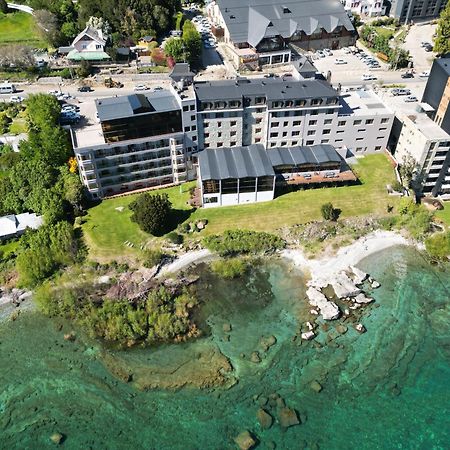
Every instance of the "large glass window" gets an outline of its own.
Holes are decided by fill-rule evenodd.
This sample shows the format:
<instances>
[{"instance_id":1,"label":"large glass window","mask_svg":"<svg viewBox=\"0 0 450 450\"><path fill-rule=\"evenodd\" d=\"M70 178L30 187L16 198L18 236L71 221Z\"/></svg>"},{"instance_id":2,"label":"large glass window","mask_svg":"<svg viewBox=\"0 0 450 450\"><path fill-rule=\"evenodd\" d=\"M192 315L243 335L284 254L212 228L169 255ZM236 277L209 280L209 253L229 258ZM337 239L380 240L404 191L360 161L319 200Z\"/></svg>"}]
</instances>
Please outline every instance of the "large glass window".
<instances>
[{"instance_id":1,"label":"large glass window","mask_svg":"<svg viewBox=\"0 0 450 450\"><path fill-rule=\"evenodd\" d=\"M239 180L239 192L242 193L251 192L255 192L256 188L256 178L252 177L246 177L248 178L243 178Z\"/></svg>"},{"instance_id":2,"label":"large glass window","mask_svg":"<svg viewBox=\"0 0 450 450\"><path fill-rule=\"evenodd\" d=\"M220 191L220 184L219 180L207 180L203 181L203 193L206 194L219 193Z\"/></svg>"},{"instance_id":3,"label":"large glass window","mask_svg":"<svg viewBox=\"0 0 450 450\"><path fill-rule=\"evenodd\" d=\"M227 180L222 180L222 194L228 194L237 193L238 191L238 180L236 179L225 179Z\"/></svg>"},{"instance_id":4,"label":"large glass window","mask_svg":"<svg viewBox=\"0 0 450 450\"><path fill-rule=\"evenodd\" d=\"M272 191L273 189L274 176L265 176L263 177L258 177L257 182L257 190L260 191Z\"/></svg>"}]
</instances>

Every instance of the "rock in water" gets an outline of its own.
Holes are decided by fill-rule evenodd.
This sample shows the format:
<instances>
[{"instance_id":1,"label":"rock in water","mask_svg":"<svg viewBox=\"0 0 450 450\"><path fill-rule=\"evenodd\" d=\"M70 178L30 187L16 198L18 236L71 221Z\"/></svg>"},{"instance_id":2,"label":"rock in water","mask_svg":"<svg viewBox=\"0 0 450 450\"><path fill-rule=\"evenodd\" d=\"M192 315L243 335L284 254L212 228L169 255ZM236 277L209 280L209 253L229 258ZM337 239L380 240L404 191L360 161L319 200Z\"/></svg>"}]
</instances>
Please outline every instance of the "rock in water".
<instances>
[{"instance_id":1,"label":"rock in water","mask_svg":"<svg viewBox=\"0 0 450 450\"><path fill-rule=\"evenodd\" d=\"M226 332L231 332L232 328L231 324L230 323L227 323L223 324L223 331Z\"/></svg>"},{"instance_id":2,"label":"rock in water","mask_svg":"<svg viewBox=\"0 0 450 450\"><path fill-rule=\"evenodd\" d=\"M257 412L257 419L259 423L263 429L268 429L272 426L273 420L272 416L266 411L264 409L260 408Z\"/></svg>"},{"instance_id":3,"label":"rock in water","mask_svg":"<svg viewBox=\"0 0 450 450\"><path fill-rule=\"evenodd\" d=\"M336 327L336 331L340 334L345 334L348 330L347 326L340 324L337 326Z\"/></svg>"},{"instance_id":4,"label":"rock in water","mask_svg":"<svg viewBox=\"0 0 450 450\"><path fill-rule=\"evenodd\" d=\"M315 381L312 381L310 385L311 389L317 393L318 393L322 390L322 386L321 385L318 381L314 380Z\"/></svg>"},{"instance_id":5,"label":"rock in water","mask_svg":"<svg viewBox=\"0 0 450 450\"><path fill-rule=\"evenodd\" d=\"M261 359L259 355L258 351L253 351L255 352L252 352L250 359L253 363L260 363L261 361Z\"/></svg>"},{"instance_id":6,"label":"rock in water","mask_svg":"<svg viewBox=\"0 0 450 450\"><path fill-rule=\"evenodd\" d=\"M374 280L371 284L371 287L375 289L379 288L382 285L379 282Z\"/></svg>"},{"instance_id":7,"label":"rock in water","mask_svg":"<svg viewBox=\"0 0 450 450\"><path fill-rule=\"evenodd\" d=\"M334 302L328 301L324 294L323 294L318 290L310 286L306 293L309 303L313 306L318 307L322 316L324 320L333 320L339 317L340 311L338 307Z\"/></svg>"},{"instance_id":8,"label":"rock in water","mask_svg":"<svg viewBox=\"0 0 450 450\"><path fill-rule=\"evenodd\" d=\"M281 427L286 428L300 424L296 411L290 408L286 407L285 407L279 410L278 416Z\"/></svg>"},{"instance_id":9,"label":"rock in water","mask_svg":"<svg viewBox=\"0 0 450 450\"><path fill-rule=\"evenodd\" d=\"M369 303L373 301L373 299L365 296L362 292L355 297L355 302L361 304L365 303Z\"/></svg>"},{"instance_id":10,"label":"rock in water","mask_svg":"<svg viewBox=\"0 0 450 450\"><path fill-rule=\"evenodd\" d=\"M354 279L355 283L357 284L361 284L367 279L368 275L368 274L354 266L351 266L350 268L355 276Z\"/></svg>"},{"instance_id":11,"label":"rock in water","mask_svg":"<svg viewBox=\"0 0 450 450\"><path fill-rule=\"evenodd\" d=\"M56 432L58 433L55 433L50 436L50 440L55 444L58 445L62 443L64 439L64 436L60 433Z\"/></svg>"},{"instance_id":12,"label":"rock in water","mask_svg":"<svg viewBox=\"0 0 450 450\"><path fill-rule=\"evenodd\" d=\"M246 431L241 432L234 440L240 449L241 450L248 450L253 448L256 444L256 442L248 430L244 430Z\"/></svg>"}]
</instances>

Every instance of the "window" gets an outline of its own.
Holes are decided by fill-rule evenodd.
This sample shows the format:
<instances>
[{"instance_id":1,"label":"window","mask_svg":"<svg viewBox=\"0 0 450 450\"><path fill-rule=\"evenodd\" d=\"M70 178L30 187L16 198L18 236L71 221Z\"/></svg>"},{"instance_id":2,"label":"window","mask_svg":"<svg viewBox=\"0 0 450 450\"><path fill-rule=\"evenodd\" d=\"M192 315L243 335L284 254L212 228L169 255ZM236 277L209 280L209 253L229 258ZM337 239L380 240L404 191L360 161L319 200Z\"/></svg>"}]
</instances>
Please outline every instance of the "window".
<instances>
[{"instance_id":1,"label":"window","mask_svg":"<svg viewBox=\"0 0 450 450\"><path fill-rule=\"evenodd\" d=\"M354 120L353 123L353 125L360 125L362 122L362 120Z\"/></svg>"},{"instance_id":2,"label":"window","mask_svg":"<svg viewBox=\"0 0 450 450\"><path fill-rule=\"evenodd\" d=\"M216 123L218 124L217 125L219 128L222 127L222 122L220 121Z\"/></svg>"},{"instance_id":3,"label":"window","mask_svg":"<svg viewBox=\"0 0 450 450\"><path fill-rule=\"evenodd\" d=\"M293 136L299 136L300 135L300 131L294 131L290 134Z\"/></svg>"},{"instance_id":4,"label":"window","mask_svg":"<svg viewBox=\"0 0 450 450\"><path fill-rule=\"evenodd\" d=\"M356 141L361 141L364 139L362 137L358 137L357 139L356 137Z\"/></svg>"},{"instance_id":5,"label":"window","mask_svg":"<svg viewBox=\"0 0 450 450\"><path fill-rule=\"evenodd\" d=\"M189 106L190 111L196 110L195 109L195 105L193 104Z\"/></svg>"},{"instance_id":6,"label":"window","mask_svg":"<svg viewBox=\"0 0 450 450\"><path fill-rule=\"evenodd\" d=\"M378 140L383 139L384 139L384 136L378 136L377 138Z\"/></svg>"},{"instance_id":7,"label":"window","mask_svg":"<svg viewBox=\"0 0 450 450\"><path fill-rule=\"evenodd\" d=\"M186 104L184 107L183 105L183 111L185 112L189 110L189 108Z\"/></svg>"},{"instance_id":8,"label":"window","mask_svg":"<svg viewBox=\"0 0 450 450\"><path fill-rule=\"evenodd\" d=\"M260 105L260 104L264 104L265 102L265 97L256 97L255 100L255 104Z\"/></svg>"},{"instance_id":9,"label":"window","mask_svg":"<svg viewBox=\"0 0 450 450\"><path fill-rule=\"evenodd\" d=\"M195 121L196 120L196 116L195 115L191 115L191 121Z\"/></svg>"},{"instance_id":10,"label":"window","mask_svg":"<svg viewBox=\"0 0 450 450\"><path fill-rule=\"evenodd\" d=\"M221 113L216 113L215 116L215 118L222 118L224 117L224 113L220 112Z\"/></svg>"},{"instance_id":11,"label":"window","mask_svg":"<svg viewBox=\"0 0 450 450\"><path fill-rule=\"evenodd\" d=\"M338 126L342 127L340 126L345 126L346 125L346 121L340 121L338 122Z\"/></svg>"},{"instance_id":12,"label":"window","mask_svg":"<svg viewBox=\"0 0 450 450\"><path fill-rule=\"evenodd\" d=\"M383 127L378 130L380 131L384 131L388 129L385 127Z\"/></svg>"},{"instance_id":13,"label":"window","mask_svg":"<svg viewBox=\"0 0 450 450\"><path fill-rule=\"evenodd\" d=\"M341 142L344 140L342 139L336 139L335 141L336 143Z\"/></svg>"},{"instance_id":14,"label":"window","mask_svg":"<svg viewBox=\"0 0 450 450\"><path fill-rule=\"evenodd\" d=\"M388 123L389 122L389 118L382 118L381 121L382 124Z\"/></svg>"},{"instance_id":15,"label":"window","mask_svg":"<svg viewBox=\"0 0 450 450\"><path fill-rule=\"evenodd\" d=\"M325 119L324 121L324 125L328 125L332 123L332 119Z\"/></svg>"},{"instance_id":16,"label":"window","mask_svg":"<svg viewBox=\"0 0 450 450\"><path fill-rule=\"evenodd\" d=\"M317 124L317 120L310 120L309 123L309 125L313 126Z\"/></svg>"},{"instance_id":17,"label":"window","mask_svg":"<svg viewBox=\"0 0 450 450\"><path fill-rule=\"evenodd\" d=\"M287 127L289 123L286 121L284 123L283 121L283 126L286 127Z\"/></svg>"},{"instance_id":18,"label":"window","mask_svg":"<svg viewBox=\"0 0 450 450\"><path fill-rule=\"evenodd\" d=\"M358 132L364 132L367 130L365 129L358 129Z\"/></svg>"},{"instance_id":19,"label":"window","mask_svg":"<svg viewBox=\"0 0 450 450\"><path fill-rule=\"evenodd\" d=\"M298 145L298 141L292 141L292 146L294 146Z\"/></svg>"},{"instance_id":20,"label":"window","mask_svg":"<svg viewBox=\"0 0 450 450\"><path fill-rule=\"evenodd\" d=\"M307 142L306 140L306 145L309 146L314 144L314 141L312 140L308 140Z\"/></svg>"},{"instance_id":21,"label":"window","mask_svg":"<svg viewBox=\"0 0 450 450\"><path fill-rule=\"evenodd\" d=\"M344 133L344 130L337 130L336 132L337 134L341 134Z\"/></svg>"},{"instance_id":22,"label":"window","mask_svg":"<svg viewBox=\"0 0 450 450\"><path fill-rule=\"evenodd\" d=\"M272 138L278 137L278 133L276 132L271 132L270 135L271 139Z\"/></svg>"},{"instance_id":23,"label":"window","mask_svg":"<svg viewBox=\"0 0 450 450\"><path fill-rule=\"evenodd\" d=\"M329 140L327 139L323 139L325 140L321 140L321 144L325 144L329 143Z\"/></svg>"},{"instance_id":24,"label":"window","mask_svg":"<svg viewBox=\"0 0 450 450\"><path fill-rule=\"evenodd\" d=\"M246 178L241 178L239 181L239 192L245 193L249 193L257 191L256 190L256 178L254 177L244 177Z\"/></svg>"},{"instance_id":25,"label":"window","mask_svg":"<svg viewBox=\"0 0 450 450\"><path fill-rule=\"evenodd\" d=\"M272 142L271 144L270 142L270 147L275 147L276 145L276 143Z\"/></svg>"},{"instance_id":26,"label":"window","mask_svg":"<svg viewBox=\"0 0 450 450\"><path fill-rule=\"evenodd\" d=\"M256 128L255 131L255 133L260 133L261 132L261 128Z\"/></svg>"},{"instance_id":27,"label":"window","mask_svg":"<svg viewBox=\"0 0 450 450\"><path fill-rule=\"evenodd\" d=\"M362 151L364 149L361 147L357 147L356 150L358 152Z\"/></svg>"},{"instance_id":28,"label":"window","mask_svg":"<svg viewBox=\"0 0 450 450\"><path fill-rule=\"evenodd\" d=\"M197 128L196 125L192 125L191 129L192 131L196 131Z\"/></svg>"},{"instance_id":29,"label":"window","mask_svg":"<svg viewBox=\"0 0 450 450\"><path fill-rule=\"evenodd\" d=\"M96 49L101 49L102 47L102 45L98 44L96 44Z\"/></svg>"},{"instance_id":30,"label":"window","mask_svg":"<svg viewBox=\"0 0 450 450\"><path fill-rule=\"evenodd\" d=\"M255 143L257 143L261 142L261 138L257 137L256 139L255 137Z\"/></svg>"},{"instance_id":31,"label":"window","mask_svg":"<svg viewBox=\"0 0 450 450\"><path fill-rule=\"evenodd\" d=\"M204 133L204 137L207 138L209 138L209 133Z\"/></svg>"},{"instance_id":32,"label":"window","mask_svg":"<svg viewBox=\"0 0 450 450\"><path fill-rule=\"evenodd\" d=\"M318 105L322 104L323 100L321 99L312 99L311 101L311 105Z\"/></svg>"},{"instance_id":33,"label":"window","mask_svg":"<svg viewBox=\"0 0 450 450\"><path fill-rule=\"evenodd\" d=\"M279 126L279 122L272 122L272 128L277 127Z\"/></svg>"},{"instance_id":34,"label":"window","mask_svg":"<svg viewBox=\"0 0 450 450\"><path fill-rule=\"evenodd\" d=\"M197 141L197 136L193 136L192 139L193 141Z\"/></svg>"},{"instance_id":35,"label":"window","mask_svg":"<svg viewBox=\"0 0 450 450\"><path fill-rule=\"evenodd\" d=\"M265 176L261 177L257 177L257 191L272 191L274 186L274 177L270 176Z\"/></svg>"},{"instance_id":36,"label":"window","mask_svg":"<svg viewBox=\"0 0 450 450\"><path fill-rule=\"evenodd\" d=\"M220 148L218 147L223 147L223 142L217 142L217 147Z\"/></svg>"},{"instance_id":37,"label":"window","mask_svg":"<svg viewBox=\"0 0 450 450\"><path fill-rule=\"evenodd\" d=\"M293 126L300 126L301 125L301 121L294 121L293 124Z\"/></svg>"},{"instance_id":38,"label":"window","mask_svg":"<svg viewBox=\"0 0 450 450\"><path fill-rule=\"evenodd\" d=\"M257 118L256 120L256 124L258 124L262 122L262 119L261 118Z\"/></svg>"},{"instance_id":39,"label":"window","mask_svg":"<svg viewBox=\"0 0 450 450\"><path fill-rule=\"evenodd\" d=\"M190 127L189 126L184 128L184 132L189 132L190 131Z\"/></svg>"},{"instance_id":40,"label":"window","mask_svg":"<svg viewBox=\"0 0 450 450\"><path fill-rule=\"evenodd\" d=\"M230 126L233 126L231 127L236 126L237 122L235 121L231 121L230 124Z\"/></svg>"},{"instance_id":41,"label":"window","mask_svg":"<svg viewBox=\"0 0 450 450\"><path fill-rule=\"evenodd\" d=\"M237 193L238 191L238 181L235 177L230 179L225 179L221 180L222 190L222 194L231 193Z\"/></svg>"},{"instance_id":42,"label":"window","mask_svg":"<svg viewBox=\"0 0 450 450\"><path fill-rule=\"evenodd\" d=\"M287 132L283 132L282 135L282 137L287 137L288 132L287 134Z\"/></svg>"},{"instance_id":43,"label":"window","mask_svg":"<svg viewBox=\"0 0 450 450\"><path fill-rule=\"evenodd\" d=\"M230 136L236 136L236 131L231 131L230 134Z\"/></svg>"},{"instance_id":44,"label":"window","mask_svg":"<svg viewBox=\"0 0 450 450\"><path fill-rule=\"evenodd\" d=\"M309 130L307 133L308 137L309 136L315 135L316 131L314 130Z\"/></svg>"},{"instance_id":45,"label":"window","mask_svg":"<svg viewBox=\"0 0 450 450\"><path fill-rule=\"evenodd\" d=\"M323 132L324 135L326 135L330 134L331 130L332 129L324 129Z\"/></svg>"},{"instance_id":46,"label":"window","mask_svg":"<svg viewBox=\"0 0 450 450\"><path fill-rule=\"evenodd\" d=\"M209 122L205 122L203 126L205 127L203 128L208 128L209 126Z\"/></svg>"},{"instance_id":47,"label":"window","mask_svg":"<svg viewBox=\"0 0 450 450\"><path fill-rule=\"evenodd\" d=\"M208 198L204 198L204 202L205 204L212 203L218 203L218 197L206 197Z\"/></svg>"},{"instance_id":48,"label":"window","mask_svg":"<svg viewBox=\"0 0 450 450\"><path fill-rule=\"evenodd\" d=\"M291 10L287 7L283 7L283 13L286 14L290 14L291 12Z\"/></svg>"},{"instance_id":49,"label":"window","mask_svg":"<svg viewBox=\"0 0 450 450\"><path fill-rule=\"evenodd\" d=\"M218 132L217 136L220 137L222 137L222 132Z\"/></svg>"},{"instance_id":50,"label":"window","mask_svg":"<svg viewBox=\"0 0 450 450\"><path fill-rule=\"evenodd\" d=\"M232 141L231 143L230 141L230 146L232 147L236 146L237 142L236 144L236 141Z\"/></svg>"},{"instance_id":51,"label":"window","mask_svg":"<svg viewBox=\"0 0 450 450\"><path fill-rule=\"evenodd\" d=\"M375 121L372 119L367 119L365 122L366 125L371 124Z\"/></svg>"},{"instance_id":52,"label":"window","mask_svg":"<svg viewBox=\"0 0 450 450\"><path fill-rule=\"evenodd\" d=\"M286 141L282 141L281 144L282 147L287 146L287 142Z\"/></svg>"},{"instance_id":53,"label":"window","mask_svg":"<svg viewBox=\"0 0 450 450\"><path fill-rule=\"evenodd\" d=\"M318 110L314 110L310 112L311 117L312 116L320 114L319 113L319 111Z\"/></svg>"},{"instance_id":54,"label":"window","mask_svg":"<svg viewBox=\"0 0 450 450\"><path fill-rule=\"evenodd\" d=\"M376 146L375 149L375 151L377 151L381 150L381 146Z\"/></svg>"}]
</instances>

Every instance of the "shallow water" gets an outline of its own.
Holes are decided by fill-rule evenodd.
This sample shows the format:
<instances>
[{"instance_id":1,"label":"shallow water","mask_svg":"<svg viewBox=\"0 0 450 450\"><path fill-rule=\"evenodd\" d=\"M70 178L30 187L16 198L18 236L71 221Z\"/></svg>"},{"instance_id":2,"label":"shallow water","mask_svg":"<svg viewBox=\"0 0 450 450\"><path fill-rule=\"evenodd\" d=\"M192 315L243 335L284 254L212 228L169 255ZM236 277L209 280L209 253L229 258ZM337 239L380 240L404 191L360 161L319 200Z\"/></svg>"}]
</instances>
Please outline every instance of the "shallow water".
<instances>
[{"instance_id":1,"label":"shallow water","mask_svg":"<svg viewBox=\"0 0 450 450\"><path fill-rule=\"evenodd\" d=\"M199 318L207 319L205 337L194 343L125 352L130 367L173 360L179 356L194 357L200 347L219 348L231 361L238 384L227 390L222 388L203 390L188 387L177 391L139 391L113 377L100 362L100 344L79 337L75 342L65 342L61 336L71 328L69 324L44 318L37 313L24 313L16 321L0 324L0 449L37 449L54 447L48 437L57 430L65 435L64 448L127 449L215 449L236 448L232 439L244 429L250 430L260 441L259 448L299 449L304 448L337 449L449 449L450 368L450 270L443 271L426 263L414 249L398 247L365 259L358 266L372 274L383 285L373 293L377 303L366 308L362 321L369 331L361 336L350 327L347 333L326 344L326 333L322 330L318 339L325 344L320 348L291 339L305 320L309 309L303 300L304 278L284 263L270 262L254 270L246 280L222 281L203 270L199 293L205 303ZM268 430L261 430L256 420L257 396L267 397L274 392L280 394L288 406L297 410L303 423L284 431L276 423ZM260 336L275 335L278 343L265 354L260 364L249 362L248 355L257 348ZM233 324L229 343L222 329L224 322ZM309 385L314 379L323 385L323 392L315 393ZM276 406L268 406L270 413L276 417Z\"/></svg>"}]
</instances>

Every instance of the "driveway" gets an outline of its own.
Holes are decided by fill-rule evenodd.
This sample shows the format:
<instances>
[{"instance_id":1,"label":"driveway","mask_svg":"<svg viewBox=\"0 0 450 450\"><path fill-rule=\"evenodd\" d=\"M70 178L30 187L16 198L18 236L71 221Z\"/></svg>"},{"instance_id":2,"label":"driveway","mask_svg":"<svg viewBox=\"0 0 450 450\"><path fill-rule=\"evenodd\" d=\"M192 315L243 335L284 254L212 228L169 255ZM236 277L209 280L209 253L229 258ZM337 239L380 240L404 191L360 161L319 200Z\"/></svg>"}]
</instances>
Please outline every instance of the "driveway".
<instances>
[{"instance_id":1,"label":"driveway","mask_svg":"<svg viewBox=\"0 0 450 450\"><path fill-rule=\"evenodd\" d=\"M424 25L416 24L411 27L402 46L404 49L409 51L413 59L414 65L417 72L425 71L430 69L432 62L435 57L435 52L427 52L420 46L421 42L428 42L433 44L433 39L432 37L436 30L437 25L425 24Z\"/></svg>"},{"instance_id":2,"label":"driveway","mask_svg":"<svg viewBox=\"0 0 450 450\"><path fill-rule=\"evenodd\" d=\"M221 56L217 51L215 48L208 48L202 47L202 66L206 68L206 67L216 65L222 65L223 61Z\"/></svg>"}]
</instances>

